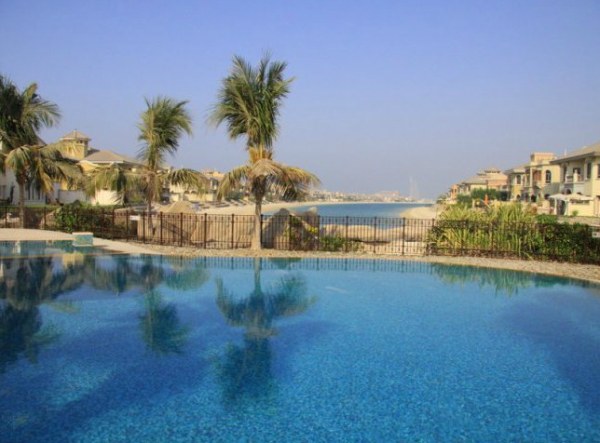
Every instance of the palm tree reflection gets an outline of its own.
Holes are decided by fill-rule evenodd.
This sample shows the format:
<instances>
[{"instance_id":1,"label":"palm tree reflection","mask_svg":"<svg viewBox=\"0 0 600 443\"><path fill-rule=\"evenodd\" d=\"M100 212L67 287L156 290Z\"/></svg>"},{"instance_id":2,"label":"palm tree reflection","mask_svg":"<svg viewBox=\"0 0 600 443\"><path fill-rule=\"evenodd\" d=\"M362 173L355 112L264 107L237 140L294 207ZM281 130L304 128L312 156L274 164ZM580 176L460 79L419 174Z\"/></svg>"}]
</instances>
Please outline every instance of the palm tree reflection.
<instances>
[{"instance_id":1,"label":"palm tree reflection","mask_svg":"<svg viewBox=\"0 0 600 443\"><path fill-rule=\"evenodd\" d=\"M185 326L181 326L179 318L174 304L164 302L160 293L155 290L151 289L144 294L145 300L145 308L144 313L140 315L140 326L143 339L148 349L158 354L163 355L174 353L180 354L188 338L189 332L189 328Z\"/></svg>"},{"instance_id":2,"label":"palm tree reflection","mask_svg":"<svg viewBox=\"0 0 600 443\"><path fill-rule=\"evenodd\" d=\"M139 315L141 335L147 349L159 355L176 354L181 354L189 335L189 328L182 325L174 303L168 303L163 300L163 296L157 288L163 281L168 288L179 290L195 290L202 286L209 278L209 272L203 267L197 267L191 266L189 261L179 258L144 256L138 260L132 260L124 256L118 256L116 265L108 269L94 269L92 282L94 286L120 293L136 288L142 292L144 299L144 308L143 313Z\"/></svg>"},{"instance_id":3,"label":"palm tree reflection","mask_svg":"<svg viewBox=\"0 0 600 443\"><path fill-rule=\"evenodd\" d=\"M230 343L227 348L223 362L219 367L219 378L222 384L225 402L229 403L246 398L269 397L275 385L271 371L272 353L269 339L278 333L273 323L279 318L296 315L305 311L316 301L316 297L306 297L306 283L300 275L286 275L269 290L263 290L261 282L261 260L257 258L254 262L254 290L245 298L239 299L226 289L222 280L217 278L217 306L230 325L245 328L243 346Z\"/></svg>"},{"instance_id":4,"label":"palm tree reflection","mask_svg":"<svg viewBox=\"0 0 600 443\"><path fill-rule=\"evenodd\" d=\"M36 363L41 349L59 338L59 332L51 325L44 327L39 307L42 303L51 304L56 308L69 312L75 309L67 302L59 303L55 301L60 295L78 288L83 284L83 262L77 262L59 267L55 266L52 257L34 257L5 260L0 261L1 276L0 280L0 372L4 372L9 364L16 362L22 354L32 363Z\"/></svg>"},{"instance_id":5,"label":"palm tree reflection","mask_svg":"<svg viewBox=\"0 0 600 443\"><path fill-rule=\"evenodd\" d=\"M452 285L457 284L473 283L477 284L480 288L489 287L493 288L497 294L512 296L518 294L519 290L526 288L534 284L530 274L516 271L491 268L475 268L467 266L451 266L444 264L435 264L431 264L433 272L444 282ZM543 279L539 279L535 284L544 284Z\"/></svg>"}]
</instances>

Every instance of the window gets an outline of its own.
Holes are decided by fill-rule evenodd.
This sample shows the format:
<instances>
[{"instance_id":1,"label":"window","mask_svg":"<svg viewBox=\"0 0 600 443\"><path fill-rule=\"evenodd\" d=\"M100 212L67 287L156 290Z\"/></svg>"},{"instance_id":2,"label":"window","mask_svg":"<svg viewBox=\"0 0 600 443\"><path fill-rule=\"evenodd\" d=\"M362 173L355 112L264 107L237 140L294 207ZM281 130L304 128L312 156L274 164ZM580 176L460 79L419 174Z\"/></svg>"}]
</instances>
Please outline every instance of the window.
<instances>
[{"instance_id":1,"label":"window","mask_svg":"<svg viewBox=\"0 0 600 443\"><path fill-rule=\"evenodd\" d=\"M591 179L592 171L592 163L590 162L591 163L587 163L586 178L587 179Z\"/></svg>"},{"instance_id":2,"label":"window","mask_svg":"<svg viewBox=\"0 0 600 443\"><path fill-rule=\"evenodd\" d=\"M545 175L545 183L551 183L552 179L552 174L550 170L546 170Z\"/></svg>"},{"instance_id":3,"label":"window","mask_svg":"<svg viewBox=\"0 0 600 443\"><path fill-rule=\"evenodd\" d=\"M522 176L518 175L516 177L516 184L519 185L521 184L521 177Z\"/></svg>"},{"instance_id":4,"label":"window","mask_svg":"<svg viewBox=\"0 0 600 443\"><path fill-rule=\"evenodd\" d=\"M567 168L565 165L563 168L563 182L566 182L567 172Z\"/></svg>"},{"instance_id":5,"label":"window","mask_svg":"<svg viewBox=\"0 0 600 443\"><path fill-rule=\"evenodd\" d=\"M580 181L581 177L581 168L573 168L573 181L575 182Z\"/></svg>"}]
</instances>

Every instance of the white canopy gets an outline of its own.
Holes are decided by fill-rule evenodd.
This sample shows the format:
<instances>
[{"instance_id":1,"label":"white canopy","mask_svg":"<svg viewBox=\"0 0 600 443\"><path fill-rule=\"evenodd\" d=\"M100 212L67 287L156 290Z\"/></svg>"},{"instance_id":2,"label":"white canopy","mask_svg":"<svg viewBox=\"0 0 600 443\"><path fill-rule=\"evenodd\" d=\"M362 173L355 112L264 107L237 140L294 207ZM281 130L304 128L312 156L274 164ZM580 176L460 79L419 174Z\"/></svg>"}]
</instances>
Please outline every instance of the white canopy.
<instances>
[{"instance_id":1,"label":"white canopy","mask_svg":"<svg viewBox=\"0 0 600 443\"><path fill-rule=\"evenodd\" d=\"M561 194L555 194L549 196L549 199L557 200L568 201L570 196L569 195Z\"/></svg>"},{"instance_id":2,"label":"white canopy","mask_svg":"<svg viewBox=\"0 0 600 443\"><path fill-rule=\"evenodd\" d=\"M567 194L569 195L561 194L555 194L549 196L549 199L565 201L569 201L573 200L580 201L589 201L593 200L593 197L586 196L578 194Z\"/></svg>"}]
</instances>

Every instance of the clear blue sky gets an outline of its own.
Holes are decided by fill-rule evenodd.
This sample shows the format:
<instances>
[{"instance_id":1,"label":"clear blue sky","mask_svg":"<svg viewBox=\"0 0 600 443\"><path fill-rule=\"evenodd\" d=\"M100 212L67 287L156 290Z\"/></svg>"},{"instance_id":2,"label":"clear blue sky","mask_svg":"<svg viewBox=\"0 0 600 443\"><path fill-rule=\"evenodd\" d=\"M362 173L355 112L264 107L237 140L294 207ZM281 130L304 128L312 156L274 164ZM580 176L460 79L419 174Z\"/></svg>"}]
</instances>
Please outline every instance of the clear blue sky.
<instances>
[{"instance_id":1,"label":"clear blue sky","mask_svg":"<svg viewBox=\"0 0 600 443\"><path fill-rule=\"evenodd\" d=\"M434 197L445 191L450 184L491 165L504 169L525 162L533 150L562 152L600 141L600 2L596 0L534 1L311 1L112 1L30 1L4 0L0 2L2 37L0 41L0 71L22 87L36 80L43 96L59 105L64 116L59 127L41 133L48 143L76 128L90 135L94 147L134 155L138 149L136 125L146 97L165 95L188 100L195 120L195 136L184 140L172 165L227 170L246 161L242 143L230 142L223 129L208 128L205 121L223 77L228 73L234 53L256 62L265 50L289 63L288 74L297 78L281 115L281 134L276 144L277 160L313 171L322 179L324 188L349 192L391 190L409 192L409 176L417 182L421 196Z\"/></svg>"}]
</instances>

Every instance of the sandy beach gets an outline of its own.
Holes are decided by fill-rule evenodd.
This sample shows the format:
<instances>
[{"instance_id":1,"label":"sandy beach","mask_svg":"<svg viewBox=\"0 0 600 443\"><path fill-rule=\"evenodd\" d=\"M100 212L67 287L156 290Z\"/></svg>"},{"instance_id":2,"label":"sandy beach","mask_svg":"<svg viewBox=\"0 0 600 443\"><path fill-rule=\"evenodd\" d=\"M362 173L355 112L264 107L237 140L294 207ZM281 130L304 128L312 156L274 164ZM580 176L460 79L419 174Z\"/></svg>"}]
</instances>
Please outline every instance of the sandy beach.
<instances>
[{"instance_id":1,"label":"sandy beach","mask_svg":"<svg viewBox=\"0 0 600 443\"><path fill-rule=\"evenodd\" d=\"M284 202L264 204L262 208L263 213L278 211L283 208L293 210L299 207L317 207L324 205L345 205L368 204L374 202L335 202L313 201L305 202ZM436 218L438 210L436 205L409 208L403 211L399 212L398 217L402 217L416 219L429 219ZM245 215L250 215L254 214L255 207L253 203L243 206L230 206L218 208L210 208L200 211L200 213L212 214Z\"/></svg>"},{"instance_id":2,"label":"sandy beach","mask_svg":"<svg viewBox=\"0 0 600 443\"><path fill-rule=\"evenodd\" d=\"M204 214L249 215L253 215L255 210L255 205L252 203L242 206L232 206L210 208L201 210L199 213ZM262 212L275 212L283 208L290 209L306 206L317 206L328 203L322 202L283 202L279 203L273 203L263 204L262 208Z\"/></svg>"}]
</instances>

